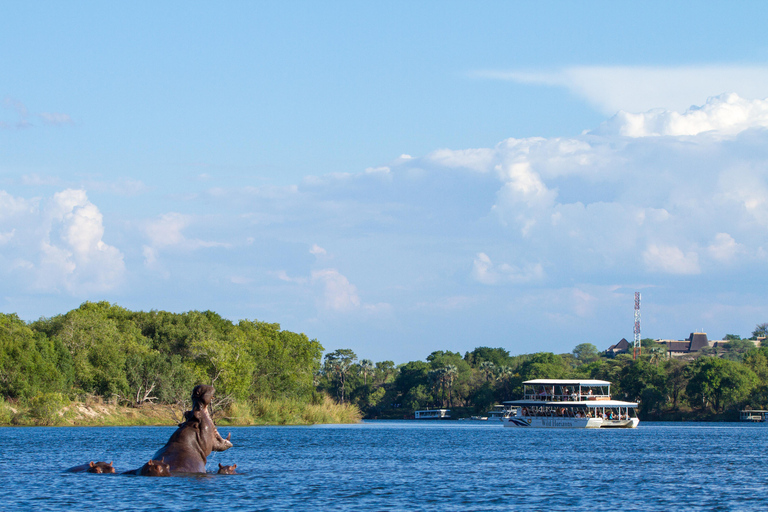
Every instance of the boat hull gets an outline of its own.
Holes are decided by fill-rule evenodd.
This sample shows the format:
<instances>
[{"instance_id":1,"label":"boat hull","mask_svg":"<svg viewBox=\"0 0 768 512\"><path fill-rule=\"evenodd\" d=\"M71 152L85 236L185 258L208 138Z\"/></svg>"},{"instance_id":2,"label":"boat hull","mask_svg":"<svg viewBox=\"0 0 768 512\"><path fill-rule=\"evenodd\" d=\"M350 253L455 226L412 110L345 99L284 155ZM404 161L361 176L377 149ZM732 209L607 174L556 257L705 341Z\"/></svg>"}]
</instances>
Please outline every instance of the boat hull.
<instances>
[{"instance_id":1,"label":"boat hull","mask_svg":"<svg viewBox=\"0 0 768 512\"><path fill-rule=\"evenodd\" d=\"M628 420L604 420L600 418L570 418L548 417L509 417L502 420L505 427L534 428L636 428L639 423L639 418L632 418Z\"/></svg>"}]
</instances>

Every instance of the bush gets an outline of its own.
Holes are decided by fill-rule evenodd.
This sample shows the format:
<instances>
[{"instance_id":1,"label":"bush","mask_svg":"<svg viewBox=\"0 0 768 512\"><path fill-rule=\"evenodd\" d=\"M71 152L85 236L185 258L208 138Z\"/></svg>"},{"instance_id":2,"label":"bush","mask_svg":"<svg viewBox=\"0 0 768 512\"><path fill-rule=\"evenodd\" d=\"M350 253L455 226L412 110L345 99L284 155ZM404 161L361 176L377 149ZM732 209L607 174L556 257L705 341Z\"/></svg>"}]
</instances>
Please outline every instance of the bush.
<instances>
[{"instance_id":1,"label":"bush","mask_svg":"<svg viewBox=\"0 0 768 512\"><path fill-rule=\"evenodd\" d=\"M52 392L54 393L45 393L39 394L30 400L29 414L39 425L55 425L60 421L60 417L59 413L68 402L61 393Z\"/></svg>"},{"instance_id":2,"label":"bush","mask_svg":"<svg viewBox=\"0 0 768 512\"><path fill-rule=\"evenodd\" d=\"M11 421L14 415L13 411L9 405L5 401L1 396L0 398L0 425L7 425L11 424Z\"/></svg>"}]
</instances>

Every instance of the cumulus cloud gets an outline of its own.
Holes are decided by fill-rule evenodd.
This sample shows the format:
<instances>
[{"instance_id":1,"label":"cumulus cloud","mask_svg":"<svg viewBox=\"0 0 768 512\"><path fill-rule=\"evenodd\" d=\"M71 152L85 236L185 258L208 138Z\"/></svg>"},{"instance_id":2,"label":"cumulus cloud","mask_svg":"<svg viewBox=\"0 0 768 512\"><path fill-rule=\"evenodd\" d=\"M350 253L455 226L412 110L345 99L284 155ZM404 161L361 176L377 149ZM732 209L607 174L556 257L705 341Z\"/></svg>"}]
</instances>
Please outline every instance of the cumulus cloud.
<instances>
[{"instance_id":1,"label":"cumulus cloud","mask_svg":"<svg viewBox=\"0 0 768 512\"><path fill-rule=\"evenodd\" d=\"M748 100L732 93L709 98L704 106L690 108L681 113L662 109L656 109L641 113L632 113L621 111L607 121L596 132L604 134L615 134L631 137L664 136L691 136L706 132L715 132L719 135L732 135L750 128L768 128L768 100Z\"/></svg>"},{"instance_id":2,"label":"cumulus cloud","mask_svg":"<svg viewBox=\"0 0 768 512\"><path fill-rule=\"evenodd\" d=\"M655 272L659 272L671 274L697 274L701 272L699 265L698 253L692 251L685 253L677 247L652 244L643 252L643 258L648 270Z\"/></svg>"},{"instance_id":3,"label":"cumulus cloud","mask_svg":"<svg viewBox=\"0 0 768 512\"><path fill-rule=\"evenodd\" d=\"M0 193L0 226L11 227L10 231L3 230L3 256L11 261L11 268L21 269L24 273L26 283L41 291L63 291L75 295L111 290L122 284L125 276L125 266L122 253L115 247L108 244L103 240L105 233L102 214L96 205L90 202L84 190L68 189L54 194L53 198L28 200L14 197L4 191Z\"/></svg>"},{"instance_id":4,"label":"cumulus cloud","mask_svg":"<svg viewBox=\"0 0 768 512\"><path fill-rule=\"evenodd\" d=\"M711 245L707 247L708 252L714 260L722 262L728 262L733 260L739 253L743 251L743 247L734 240L734 238L727 233L717 233Z\"/></svg>"}]
</instances>

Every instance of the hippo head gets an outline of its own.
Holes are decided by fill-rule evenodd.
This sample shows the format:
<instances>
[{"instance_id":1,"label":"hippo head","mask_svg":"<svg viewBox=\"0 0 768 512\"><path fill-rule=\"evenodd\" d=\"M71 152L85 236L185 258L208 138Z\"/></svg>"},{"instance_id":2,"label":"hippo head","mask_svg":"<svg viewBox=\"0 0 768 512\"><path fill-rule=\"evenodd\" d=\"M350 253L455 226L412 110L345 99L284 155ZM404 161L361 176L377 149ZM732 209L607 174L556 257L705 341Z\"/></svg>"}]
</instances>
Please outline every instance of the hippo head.
<instances>
[{"instance_id":1,"label":"hippo head","mask_svg":"<svg viewBox=\"0 0 768 512\"><path fill-rule=\"evenodd\" d=\"M89 467L85 470L90 473L98 473L100 474L115 473L115 469L113 466L113 462L108 463L99 461L100 462L90 462Z\"/></svg>"},{"instance_id":2,"label":"hippo head","mask_svg":"<svg viewBox=\"0 0 768 512\"><path fill-rule=\"evenodd\" d=\"M213 398L215 390L213 386L207 385L197 385L193 390L192 395L193 409L197 409L201 407L207 407L211 402Z\"/></svg>"},{"instance_id":3,"label":"hippo head","mask_svg":"<svg viewBox=\"0 0 768 512\"><path fill-rule=\"evenodd\" d=\"M140 473L143 476L148 476L167 477L171 476L170 469L170 465L164 462L164 459L159 460L154 460L150 459L147 464L142 467Z\"/></svg>"},{"instance_id":4,"label":"hippo head","mask_svg":"<svg viewBox=\"0 0 768 512\"><path fill-rule=\"evenodd\" d=\"M230 465L223 465L219 462L219 467L218 474L224 474L231 475L236 474L236 469L237 465L236 464Z\"/></svg>"}]
</instances>

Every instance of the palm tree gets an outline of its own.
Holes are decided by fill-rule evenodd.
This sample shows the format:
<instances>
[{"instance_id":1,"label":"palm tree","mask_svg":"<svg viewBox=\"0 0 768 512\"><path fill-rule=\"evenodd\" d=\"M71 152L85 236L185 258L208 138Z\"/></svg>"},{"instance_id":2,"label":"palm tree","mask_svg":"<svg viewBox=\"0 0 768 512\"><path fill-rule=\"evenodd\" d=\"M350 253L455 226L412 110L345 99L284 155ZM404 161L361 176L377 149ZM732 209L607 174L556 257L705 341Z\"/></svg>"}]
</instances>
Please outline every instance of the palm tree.
<instances>
[{"instance_id":1,"label":"palm tree","mask_svg":"<svg viewBox=\"0 0 768 512\"><path fill-rule=\"evenodd\" d=\"M507 397L510 393L509 384L511 381L515 374L513 367L504 365L504 366L498 367L497 374L497 378L502 382L505 394Z\"/></svg>"},{"instance_id":2,"label":"palm tree","mask_svg":"<svg viewBox=\"0 0 768 512\"><path fill-rule=\"evenodd\" d=\"M481 370L485 373L486 377L486 382L490 381L491 374L494 373L496 366L492 361L483 361L479 366Z\"/></svg>"},{"instance_id":3,"label":"palm tree","mask_svg":"<svg viewBox=\"0 0 768 512\"><path fill-rule=\"evenodd\" d=\"M345 390L346 378L350 368L357 358L356 354L350 349L339 349L331 353L325 355L325 366L326 372L336 376L340 385L338 391L341 403L344 403L345 397Z\"/></svg>"},{"instance_id":4,"label":"palm tree","mask_svg":"<svg viewBox=\"0 0 768 512\"><path fill-rule=\"evenodd\" d=\"M360 361L360 366L361 372L364 377L364 385L367 385L367 374L372 371L374 367L374 363L369 359L364 359Z\"/></svg>"},{"instance_id":5,"label":"palm tree","mask_svg":"<svg viewBox=\"0 0 768 512\"><path fill-rule=\"evenodd\" d=\"M443 367L444 378L446 382L448 390L448 407L452 407L452 389L454 380L458 373L457 366L450 364Z\"/></svg>"},{"instance_id":6,"label":"palm tree","mask_svg":"<svg viewBox=\"0 0 768 512\"><path fill-rule=\"evenodd\" d=\"M432 381L434 388L435 396L438 397L440 396L442 390L441 406L444 402L445 392L445 367L433 369L429 372L429 376Z\"/></svg>"}]
</instances>

